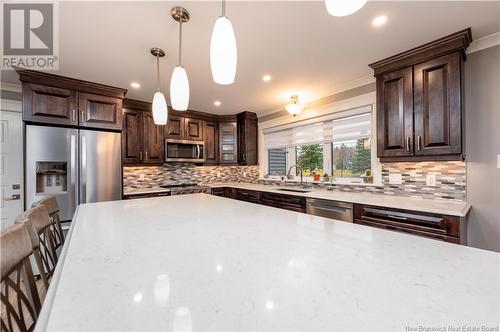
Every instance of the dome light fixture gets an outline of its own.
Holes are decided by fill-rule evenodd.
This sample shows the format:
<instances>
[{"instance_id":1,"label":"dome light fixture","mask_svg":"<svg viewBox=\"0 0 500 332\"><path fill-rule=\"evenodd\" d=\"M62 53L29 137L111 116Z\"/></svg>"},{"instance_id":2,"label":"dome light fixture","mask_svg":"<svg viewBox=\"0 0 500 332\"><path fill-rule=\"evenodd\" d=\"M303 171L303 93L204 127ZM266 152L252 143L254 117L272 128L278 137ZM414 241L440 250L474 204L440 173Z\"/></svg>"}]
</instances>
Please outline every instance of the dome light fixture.
<instances>
[{"instance_id":1,"label":"dome light fixture","mask_svg":"<svg viewBox=\"0 0 500 332\"><path fill-rule=\"evenodd\" d=\"M325 0L325 3L328 13L333 16L338 16L338 17L351 15L360 9L366 4L367 0Z\"/></svg>"},{"instance_id":2,"label":"dome light fixture","mask_svg":"<svg viewBox=\"0 0 500 332\"><path fill-rule=\"evenodd\" d=\"M174 69L171 77L170 88L170 93L171 105L174 110L182 111L186 111L188 108L190 92L189 83L186 71L182 64L182 24L188 22L190 18L189 12L184 7L174 7L171 11L171 15L179 24L179 40L178 61L178 65Z\"/></svg>"},{"instance_id":3,"label":"dome light fixture","mask_svg":"<svg viewBox=\"0 0 500 332\"><path fill-rule=\"evenodd\" d=\"M211 38L210 53L210 60L212 76L214 81L215 82L222 85L229 85L233 83L235 79L237 64L237 49L235 36L232 24L229 18L225 16L225 0L222 0L222 15L216 20Z\"/></svg>"},{"instance_id":4,"label":"dome light fixture","mask_svg":"<svg viewBox=\"0 0 500 332\"><path fill-rule=\"evenodd\" d=\"M293 95L289 98L291 98L291 102L283 108L287 111L287 112L294 116L298 115L304 108L304 106L303 105L299 103L299 96L297 95Z\"/></svg>"},{"instance_id":5,"label":"dome light fixture","mask_svg":"<svg viewBox=\"0 0 500 332\"><path fill-rule=\"evenodd\" d=\"M157 90L153 96L152 111L154 123L157 125L164 125L167 123L168 115L168 109L167 104L165 98L163 94L160 90L160 83L159 62L159 58L165 56L165 51L159 48L152 48L150 51L152 55L156 57L157 65Z\"/></svg>"}]
</instances>

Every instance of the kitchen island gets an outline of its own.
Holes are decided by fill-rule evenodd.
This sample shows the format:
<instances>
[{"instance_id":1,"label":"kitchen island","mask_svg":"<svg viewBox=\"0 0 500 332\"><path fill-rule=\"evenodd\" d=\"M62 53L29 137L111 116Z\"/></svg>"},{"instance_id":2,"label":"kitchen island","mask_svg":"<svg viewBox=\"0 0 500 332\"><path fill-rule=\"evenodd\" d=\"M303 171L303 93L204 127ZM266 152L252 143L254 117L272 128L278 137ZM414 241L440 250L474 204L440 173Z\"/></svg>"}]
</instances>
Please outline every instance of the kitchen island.
<instances>
[{"instance_id":1,"label":"kitchen island","mask_svg":"<svg viewBox=\"0 0 500 332\"><path fill-rule=\"evenodd\" d=\"M295 212L202 194L85 204L79 206L37 325L37 330L61 331L150 330L352 330L386 330L403 331L414 328L452 326L497 327L499 322L500 255L496 253L314 216Z\"/></svg>"}]
</instances>

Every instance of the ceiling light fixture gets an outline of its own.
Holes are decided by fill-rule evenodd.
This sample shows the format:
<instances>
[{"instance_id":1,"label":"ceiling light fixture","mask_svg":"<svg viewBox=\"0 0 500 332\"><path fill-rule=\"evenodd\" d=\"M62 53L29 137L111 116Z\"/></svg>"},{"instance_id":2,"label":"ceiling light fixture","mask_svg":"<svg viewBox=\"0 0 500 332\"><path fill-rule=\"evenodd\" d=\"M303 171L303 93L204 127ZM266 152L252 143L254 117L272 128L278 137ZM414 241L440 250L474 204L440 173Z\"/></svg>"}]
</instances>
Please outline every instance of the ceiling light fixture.
<instances>
[{"instance_id":1,"label":"ceiling light fixture","mask_svg":"<svg viewBox=\"0 0 500 332\"><path fill-rule=\"evenodd\" d=\"M378 16L372 20L372 25L376 27L384 25L387 21L387 16L381 15L383 16Z\"/></svg>"},{"instance_id":2,"label":"ceiling light fixture","mask_svg":"<svg viewBox=\"0 0 500 332\"><path fill-rule=\"evenodd\" d=\"M174 110L183 111L188 110L189 98L190 94L188 77L185 69L182 65L182 24L188 22L190 18L189 12L184 7L174 7L171 11L171 15L179 24L179 40L178 61L178 65L174 69L171 77L170 88L171 105Z\"/></svg>"},{"instance_id":3,"label":"ceiling light fixture","mask_svg":"<svg viewBox=\"0 0 500 332\"><path fill-rule=\"evenodd\" d=\"M159 48L152 48L150 51L152 55L156 57L157 63L157 92L155 92L153 99L152 110L154 122L157 125L164 125L167 123L168 113L168 109L167 104L165 98L163 94L160 90L160 83L159 62L159 58L165 56L165 52Z\"/></svg>"},{"instance_id":4,"label":"ceiling light fixture","mask_svg":"<svg viewBox=\"0 0 500 332\"><path fill-rule=\"evenodd\" d=\"M211 72L214 82L223 85L228 85L234 83L237 65L237 49L235 36L232 24L228 17L225 16L225 0L222 0L222 15L217 19L211 36L210 55Z\"/></svg>"},{"instance_id":5,"label":"ceiling light fixture","mask_svg":"<svg viewBox=\"0 0 500 332\"><path fill-rule=\"evenodd\" d=\"M333 16L345 16L350 15L362 8L366 4L367 0L325 0L325 3L328 13Z\"/></svg>"},{"instance_id":6,"label":"ceiling light fixture","mask_svg":"<svg viewBox=\"0 0 500 332\"><path fill-rule=\"evenodd\" d=\"M289 98L291 98L291 102L287 105L284 107L287 112L294 116L298 115L303 109L304 107L303 105L299 103L299 97L298 95L294 95Z\"/></svg>"},{"instance_id":7,"label":"ceiling light fixture","mask_svg":"<svg viewBox=\"0 0 500 332\"><path fill-rule=\"evenodd\" d=\"M218 107L221 106L221 102L217 100L215 101L214 102L214 106Z\"/></svg>"},{"instance_id":8,"label":"ceiling light fixture","mask_svg":"<svg viewBox=\"0 0 500 332\"><path fill-rule=\"evenodd\" d=\"M135 89L140 88L140 84L136 82L131 82L131 84L130 84L132 88L137 88Z\"/></svg>"},{"instance_id":9,"label":"ceiling light fixture","mask_svg":"<svg viewBox=\"0 0 500 332\"><path fill-rule=\"evenodd\" d=\"M264 75L262 78L262 79L264 82L268 82L272 80L272 79L271 75Z\"/></svg>"}]
</instances>

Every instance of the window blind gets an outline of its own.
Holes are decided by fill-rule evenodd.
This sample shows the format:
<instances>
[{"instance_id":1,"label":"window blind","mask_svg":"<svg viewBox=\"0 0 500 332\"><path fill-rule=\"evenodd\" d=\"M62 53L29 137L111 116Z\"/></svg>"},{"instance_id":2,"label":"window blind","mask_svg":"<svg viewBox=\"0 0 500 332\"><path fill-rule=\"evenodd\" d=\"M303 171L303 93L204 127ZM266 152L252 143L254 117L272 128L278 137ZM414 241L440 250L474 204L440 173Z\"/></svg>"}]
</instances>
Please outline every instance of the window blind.
<instances>
[{"instance_id":1,"label":"window blind","mask_svg":"<svg viewBox=\"0 0 500 332\"><path fill-rule=\"evenodd\" d=\"M361 138L370 137L372 134L372 116L371 107L364 107L356 110L352 110L349 115L343 117L337 117L341 114L336 114L328 119L314 123L285 129L273 129L264 132L264 138L266 149L286 148L299 145L332 142L339 143L351 141Z\"/></svg>"},{"instance_id":2,"label":"window blind","mask_svg":"<svg viewBox=\"0 0 500 332\"><path fill-rule=\"evenodd\" d=\"M348 141L356 140L362 138L370 137L372 133L372 123L371 119L372 115L371 112L361 114L333 120L332 123L333 130L332 141L336 143L340 143Z\"/></svg>"}]
</instances>

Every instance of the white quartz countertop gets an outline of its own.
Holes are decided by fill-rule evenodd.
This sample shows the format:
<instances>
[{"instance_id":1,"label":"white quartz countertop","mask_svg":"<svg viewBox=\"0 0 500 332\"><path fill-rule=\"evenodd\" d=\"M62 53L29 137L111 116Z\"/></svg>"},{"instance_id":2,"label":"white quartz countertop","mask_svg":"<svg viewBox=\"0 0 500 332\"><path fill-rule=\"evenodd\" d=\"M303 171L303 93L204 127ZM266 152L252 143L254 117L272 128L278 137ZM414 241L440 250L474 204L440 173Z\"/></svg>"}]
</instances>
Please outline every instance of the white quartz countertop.
<instances>
[{"instance_id":1,"label":"white quartz countertop","mask_svg":"<svg viewBox=\"0 0 500 332\"><path fill-rule=\"evenodd\" d=\"M499 326L500 254L419 237L203 194L188 195L96 203L80 205L74 219L37 326L37 330L60 331L164 331L323 330L404 331L408 328L454 326Z\"/></svg>"}]
</instances>

